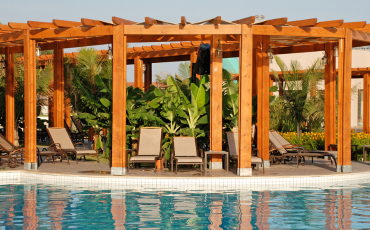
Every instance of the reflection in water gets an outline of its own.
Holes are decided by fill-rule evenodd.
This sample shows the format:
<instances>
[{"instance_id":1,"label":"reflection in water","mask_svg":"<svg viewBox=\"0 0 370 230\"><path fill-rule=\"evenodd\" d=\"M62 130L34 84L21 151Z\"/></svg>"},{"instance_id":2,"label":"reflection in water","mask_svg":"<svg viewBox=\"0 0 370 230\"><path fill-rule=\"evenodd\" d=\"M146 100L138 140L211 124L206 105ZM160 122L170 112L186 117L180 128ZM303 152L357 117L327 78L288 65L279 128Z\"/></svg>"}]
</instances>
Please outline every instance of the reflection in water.
<instances>
[{"instance_id":1,"label":"reflection in water","mask_svg":"<svg viewBox=\"0 0 370 230\"><path fill-rule=\"evenodd\" d=\"M126 214L126 202L125 195L124 191L120 191L121 193L122 194L117 194L116 195L117 191L112 191L113 193L111 196L111 210L112 218L114 221L114 225L116 229L126 229L124 225L125 224Z\"/></svg>"},{"instance_id":2,"label":"reflection in water","mask_svg":"<svg viewBox=\"0 0 370 230\"><path fill-rule=\"evenodd\" d=\"M265 191L261 192L243 191L232 191L215 193L197 192L144 192L125 190L87 191L89 190L72 191L59 187L50 187L42 185L1 185L0 190L0 226L6 226L5 229L22 228L26 229L45 228L57 229L76 228L102 229L114 227L118 229L253 229L283 228L288 229L307 228L324 229L346 229L357 228L366 229L370 228L370 185L361 188L351 189L304 191Z\"/></svg>"},{"instance_id":3,"label":"reflection in water","mask_svg":"<svg viewBox=\"0 0 370 230\"><path fill-rule=\"evenodd\" d=\"M37 203L36 199L37 191L37 187L35 186L25 185L24 188L24 198L23 196L24 203L23 210L22 208L24 218L23 220L24 224L23 225L23 229L36 229L38 226L39 217L36 214L36 207L37 209L36 203Z\"/></svg>"}]
</instances>

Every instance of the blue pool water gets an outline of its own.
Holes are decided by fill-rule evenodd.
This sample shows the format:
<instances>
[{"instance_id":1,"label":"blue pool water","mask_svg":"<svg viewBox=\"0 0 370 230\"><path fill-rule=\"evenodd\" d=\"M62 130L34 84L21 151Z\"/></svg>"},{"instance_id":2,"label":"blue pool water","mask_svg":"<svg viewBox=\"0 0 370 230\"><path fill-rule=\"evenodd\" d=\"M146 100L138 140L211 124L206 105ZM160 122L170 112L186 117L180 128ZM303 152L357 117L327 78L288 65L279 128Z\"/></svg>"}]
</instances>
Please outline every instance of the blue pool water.
<instances>
[{"instance_id":1,"label":"blue pool water","mask_svg":"<svg viewBox=\"0 0 370 230\"><path fill-rule=\"evenodd\" d=\"M95 229L146 229L258 229L278 228L288 229L331 229L335 228L344 229L370 229L370 184L364 184L359 187L327 190L277 191L252 191L202 192L174 192L170 191L144 192L129 190L115 190L91 191L85 190L73 191L58 187L36 184L38 185L0 185L0 229L61 229L72 228Z\"/></svg>"}]
</instances>

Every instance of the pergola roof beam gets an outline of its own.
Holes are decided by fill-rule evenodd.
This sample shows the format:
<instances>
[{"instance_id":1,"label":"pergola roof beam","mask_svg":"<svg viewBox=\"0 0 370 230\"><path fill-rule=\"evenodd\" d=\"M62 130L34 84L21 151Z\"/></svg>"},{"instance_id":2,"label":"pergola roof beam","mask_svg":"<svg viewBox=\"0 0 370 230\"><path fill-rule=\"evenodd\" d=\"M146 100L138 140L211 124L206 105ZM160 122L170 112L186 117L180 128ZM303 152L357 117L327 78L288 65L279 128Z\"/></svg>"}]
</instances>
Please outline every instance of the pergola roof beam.
<instances>
[{"instance_id":1,"label":"pergola roof beam","mask_svg":"<svg viewBox=\"0 0 370 230\"><path fill-rule=\"evenodd\" d=\"M339 28L347 28L351 29L364 28L366 25L366 21L362 21L360 22L350 22L344 23L340 26L337 27Z\"/></svg>"},{"instance_id":2,"label":"pergola roof beam","mask_svg":"<svg viewBox=\"0 0 370 230\"><path fill-rule=\"evenodd\" d=\"M307 27L311 27L317 24L317 18L313 18L311 19L300 20L294 21L290 21L286 23L287 25L294 26Z\"/></svg>"},{"instance_id":3,"label":"pergola roof beam","mask_svg":"<svg viewBox=\"0 0 370 230\"><path fill-rule=\"evenodd\" d=\"M61 20L53 19L53 24L59 27L67 28L78 27L82 26L82 23L80 22L71 21Z\"/></svg>"},{"instance_id":4,"label":"pergola roof beam","mask_svg":"<svg viewBox=\"0 0 370 230\"><path fill-rule=\"evenodd\" d=\"M287 23L287 18L285 17L281 18L280 18L268 20L263 21L254 23L254 25L273 25L271 26L286 25Z\"/></svg>"},{"instance_id":5,"label":"pergola roof beam","mask_svg":"<svg viewBox=\"0 0 370 230\"><path fill-rule=\"evenodd\" d=\"M181 20L180 24L184 26L188 24L192 24L188 22L187 22L186 18L184 17L186 16L181 16Z\"/></svg>"},{"instance_id":6,"label":"pergola roof beam","mask_svg":"<svg viewBox=\"0 0 370 230\"><path fill-rule=\"evenodd\" d=\"M19 29L13 29L8 25L0 25L0 30L5 32L5 31L9 32L8 31L10 32L15 31L19 31Z\"/></svg>"},{"instance_id":7,"label":"pergola roof beam","mask_svg":"<svg viewBox=\"0 0 370 230\"><path fill-rule=\"evenodd\" d=\"M241 19L233 21L232 22L236 24L249 24L247 25L254 23L255 21L255 16L251 16L249 17L248 17Z\"/></svg>"},{"instance_id":8,"label":"pergola roof beam","mask_svg":"<svg viewBox=\"0 0 370 230\"><path fill-rule=\"evenodd\" d=\"M134 25L139 23L132 21L124 19L117 17L113 16L115 17L112 17L112 21L114 24L121 25Z\"/></svg>"},{"instance_id":9,"label":"pergola roof beam","mask_svg":"<svg viewBox=\"0 0 370 230\"><path fill-rule=\"evenodd\" d=\"M10 28L15 29L25 30L26 29L30 29L30 26L29 25L25 23L21 23L9 22L8 24Z\"/></svg>"},{"instance_id":10,"label":"pergola roof beam","mask_svg":"<svg viewBox=\"0 0 370 230\"><path fill-rule=\"evenodd\" d=\"M342 25L343 24L343 20L333 20L331 21L324 21L320 22L313 26L314 27L338 27Z\"/></svg>"},{"instance_id":11,"label":"pergola roof beam","mask_svg":"<svg viewBox=\"0 0 370 230\"><path fill-rule=\"evenodd\" d=\"M59 27L52 23L48 22L44 22L32 21L28 21L27 23L30 27L35 29L36 28L44 28L48 29L55 28L59 28Z\"/></svg>"},{"instance_id":12,"label":"pergola roof beam","mask_svg":"<svg viewBox=\"0 0 370 230\"><path fill-rule=\"evenodd\" d=\"M86 18L82 18L81 21L82 25L87 26L105 26L106 24L99 20L88 19Z\"/></svg>"}]
</instances>

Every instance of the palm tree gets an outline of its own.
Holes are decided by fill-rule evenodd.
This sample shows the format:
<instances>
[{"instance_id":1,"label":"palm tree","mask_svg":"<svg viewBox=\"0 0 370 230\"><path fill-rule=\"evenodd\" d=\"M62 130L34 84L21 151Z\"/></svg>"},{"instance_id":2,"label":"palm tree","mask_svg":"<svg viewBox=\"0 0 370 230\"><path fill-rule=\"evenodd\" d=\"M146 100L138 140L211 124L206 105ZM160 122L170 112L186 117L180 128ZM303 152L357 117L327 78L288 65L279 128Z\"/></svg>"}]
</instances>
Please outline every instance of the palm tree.
<instances>
[{"instance_id":1,"label":"palm tree","mask_svg":"<svg viewBox=\"0 0 370 230\"><path fill-rule=\"evenodd\" d=\"M288 68L282 60L277 56L275 56L276 61L280 69L284 76L284 80L285 82L284 87L282 84L277 73L273 71L276 82L278 82L279 88L283 90L283 94L280 102L282 106L285 111L280 111L283 113L288 115L292 125L296 127L297 137L300 137L302 130L302 124L305 119L304 115L310 112L314 114L318 112L312 109L313 103L307 103L309 94L316 95L317 89L318 81L323 79L323 73L322 69L323 67L319 59L318 59L305 71L297 60L292 60L290 64L290 68Z\"/></svg>"}]
</instances>

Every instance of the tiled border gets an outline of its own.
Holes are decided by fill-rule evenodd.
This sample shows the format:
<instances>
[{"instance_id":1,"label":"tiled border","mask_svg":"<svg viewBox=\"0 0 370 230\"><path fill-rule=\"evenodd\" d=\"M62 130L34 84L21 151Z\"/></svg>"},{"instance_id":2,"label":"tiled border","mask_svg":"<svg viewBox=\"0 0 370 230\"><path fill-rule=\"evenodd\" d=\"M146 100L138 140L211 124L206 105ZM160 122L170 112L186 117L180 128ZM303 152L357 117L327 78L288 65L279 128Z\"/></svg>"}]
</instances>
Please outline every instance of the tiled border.
<instances>
[{"instance_id":1,"label":"tiled border","mask_svg":"<svg viewBox=\"0 0 370 230\"><path fill-rule=\"evenodd\" d=\"M154 178L106 176L82 176L63 174L52 174L24 171L11 172L7 171L5 172L0 172L0 184L36 184L41 183L53 186L61 186L75 190L106 190L123 189L146 190L156 190L205 191L248 190L258 191L265 190L282 190L287 191L302 190L329 189L348 187L355 187L359 184L369 182L370 184L370 172L330 175L325 176L279 177L263 177L255 178L251 177L229 178L169 178Z\"/></svg>"}]
</instances>

